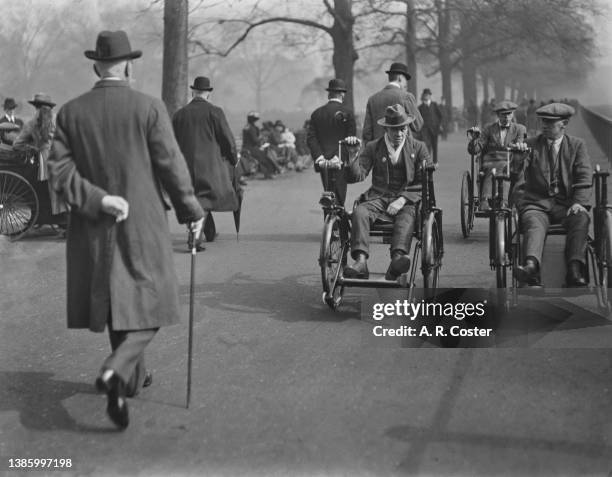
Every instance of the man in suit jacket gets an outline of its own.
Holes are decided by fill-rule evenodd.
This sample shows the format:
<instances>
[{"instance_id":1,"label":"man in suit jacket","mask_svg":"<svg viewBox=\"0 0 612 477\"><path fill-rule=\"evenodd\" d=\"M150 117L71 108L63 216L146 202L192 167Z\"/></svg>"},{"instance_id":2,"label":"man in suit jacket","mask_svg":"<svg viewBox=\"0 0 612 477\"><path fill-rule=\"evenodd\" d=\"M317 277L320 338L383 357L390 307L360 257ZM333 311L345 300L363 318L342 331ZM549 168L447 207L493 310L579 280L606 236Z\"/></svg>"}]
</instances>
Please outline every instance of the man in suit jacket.
<instances>
[{"instance_id":1,"label":"man in suit jacket","mask_svg":"<svg viewBox=\"0 0 612 477\"><path fill-rule=\"evenodd\" d=\"M422 183L422 162L430 159L425 143L414 139L409 132L409 125L415 118L407 114L402 105L397 104L388 107L383 118L377 122L385 131L384 136L367 144L361 153L351 163L347 171L347 179L349 183L363 181L372 170L372 185L364 195L364 200L353 210L352 223L351 255L356 262L345 267L344 276L351 278L368 278L367 259L369 255L369 239L370 225L379 217L394 218L394 225L390 251L391 259L385 278L391 280L408 271L410 266L409 252L416 219L416 204L421 199ZM347 142L353 144L357 143L357 138L347 138Z\"/></svg>"},{"instance_id":2,"label":"man in suit jacket","mask_svg":"<svg viewBox=\"0 0 612 477\"><path fill-rule=\"evenodd\" d=\"M331 79L328 85L328 103L318 108L312 113L307 134L307 144L314 162L315 172L320 172L325 190L333 192L341 205L345 202L347 186L338 152L338 144L340 140L356 134L356 128L354 114L350 109L342 104L347 91L345 83L342 79ZM327 168L328 184L325 184L325 175L322 168Z\"/></svg>"},{"instance_id":3,"label":"man in suit jacket","mask_svg":"<svg viewBox=\"0 0 612 477\"><path fill-rule=\"evenodd\" d=\"M432 101L432 91L427 87L423 92L421 97L422 103L417 107L423 119L423 126L419 132L419 138L426 143L429 152L433 159L433 164L438 164L438 137L441 131L443 118L442 112L437 103Z\"/></svg>"},{"instance_id":4,"label":"man in suit jacket","mask_svg":"<svg viewBox=\"0 0 612 477\"><path fill-rule=\"evenodd\" d=\"M592 167L584 141L580 138L569 136L565 132L569 119L574 113L574 109L568 105L560 103L552 103L537 109L537 115L542 121L542 133L535 137L529 138L522 147L532 149L525 160L516 189L516 201L519 212L521 227L524 233L523 248L524 264L517 269L520 281L530 286L539 286L542 253L547 230L550 224L561 223L567 231L565 257L567 266L566 285L570 287L585 287L587 283L584 277L586 245L590 218L587 210L589 206L592 190Z\"/></svg>"},{"instance_id":5,"label":"man in suit jacket","mask_svg":"<svg viewBox=\"0 0 612 477\"><path fill-rule=\"evenodd\" d=\"M192 178L196 196L207 215L203 231L208 242L214 240L216 233L211 211L236 211L239 206L238 194L233 185L233 179L238 158L234 138L222 109L208 102L212 89L209 78L201 76L196 78L191 86L193 100L175 113L172 122L177 141L186 160ZM196 245L198 250L204 250L202 237L198 237Z\"/></svg>"},{"instance_id":6,"label":"man in suit jacket","mask_svg":"<svg viewBox=\"0 0 612 477\"><path fill-rule=\"evenodd\" d=\"M480 154L481 170L484 174L481 178L481 210L488 210L490 206L490 200L492 196L492 169L502 172L507 165L507 147L523 143L526 136L526 127L512 121L514 112L519 106L510 101L501 101L495 110L498 120L485 127L481 134L479 128L473 128L469 131L472 137L468 145L468 153L476 155ZM511 169L509 173L514 172L519 166L511 162Z\"/></svg>"},{"instance_id":7,"label":"man in suit jacket","mask_svg":"<svg viewBox=\"0 0 612 477\"><path fill-rule=\"evenodd\" d=\"M0 119L0 124L4 123L8 123L15 125L14 129L7 129L0 134L0 141L11 146L24 124L23 120L15 116L14 112L15 112L17 105L14 99L7 97L5 100L3 105L5 113Z\"/></svg>"},{"instance_id":8,"label":"man in suit jacket","mask_svg":"<svg viewBox=\"0 0 612 477\"><path fill-rule=\"evenodd\" d=\"M130 423L125 397L136 394L140 386L151 382L151 376L144 373L144 350L159 328L179 321L180 308L170 233L166 215L167 204L161 188L168 194L180 223L188 223L193 233L198 233L203 224L203 212L195 197L186 165L174 137L166 108L160 100L132 90L129 86L133 59L140 57L141 51L132 51L125 31L103 31L98 36L95 50L87 50L84 56L95 61L94 68L100 79L92 90L65 104L59 111L49 164L50 183L71 207L67 238L67 307L69 328L86 328L101 333L108 327L112 352L105 361L96 383L98 390L107 393L107 414L117 426L123 429Z\"/></svg>"},{"instance_id":9,"label":"man in suit jacket","mask_svg":"<svg viewBox=\"0 0 612 477\"><path fill-rule=\"evenodd\" d=\"M401 63L393 63L387 73L389 83L380 91L376 93L369 98L367 103L362 136L365 142L370 141L383 137L384 129L379 125L378 120L384 116L387 107L396 104L401 104L407 113L415 119L410 125L410 129L415 132L419 132L423 124L423 119L417 107L415 98L413 94L407 91L407 83L411 78L407 66Z\"/></svg>"}]
</instances>

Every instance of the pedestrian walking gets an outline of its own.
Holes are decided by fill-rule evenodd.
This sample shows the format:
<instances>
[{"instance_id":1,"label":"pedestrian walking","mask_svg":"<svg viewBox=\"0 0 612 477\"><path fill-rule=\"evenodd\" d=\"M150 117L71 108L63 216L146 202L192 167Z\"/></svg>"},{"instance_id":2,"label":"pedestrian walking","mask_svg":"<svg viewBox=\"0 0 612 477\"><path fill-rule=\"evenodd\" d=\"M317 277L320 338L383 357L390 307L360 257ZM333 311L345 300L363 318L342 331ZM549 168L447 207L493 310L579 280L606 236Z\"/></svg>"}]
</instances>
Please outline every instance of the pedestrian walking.
<instances>
[{"instance_id":1,"label":"pedestrian walking","mask_svg":"<svg viewBox=\"0 0 612 477\"><path fill-rule=\"evenodd\" d=\"M350 136L355 136L356 126L353 111L346 107L343 103L347 90L345 82L340 79L331 79L328 84L328 102L314 111L311 116L307 137L307 144L314 162L315 172L321 173L322 182L325 190L334 193L340 205L344 205L347 189L347 184L338 154L338 144L340 140Z\"/></svg>"},{"instance_id":2,"label":"pedestrian walking","mask_svg":"<svg viewBox=\"0 0 612 477\"><path fill-rule=\"evenodd\" d=\"M132 60L141 57L141 51L132 49L125 31L103 31L98 35L95 50L85 51L85 56L94 61L94 69L100 78L92 90L65 104L59 111L49 166L50 180L55 191L61 194L71 208L67 240L67 307L69 328L88 328L96 333L109 329L112 352L105 360L96 382L98 390L107 393L107 414L120 429L130 424L126 397L135 395L141 387L151 383L152 377L144 368L144 351L160 327L178 323L180 310L171 239L166 213L169 195L179 223L188 224L193 233L200 233L204 214L195 197L187 168L173 134L167 111L162 101L131 89Z\"/></svg>"},{"instance_id":3,"label":"pedestrian walking","mask_svg":"<svg viewBox=\"0 0 612 477\"><path fill-rule=\"evenodd\" d=\"M192 91L192 101L175 113L172 122L177 141L188 165L197 199L208 217L203 230L207 241L214 241L216 230L211 211L236 211L239 206L238 191L234 188L233 180L238 159L235 141L223 110L209 101L213 88L208 77L198 76L190 87ZM199 235L196 239L196 249L203 250L203 238Z\"/></svg>"},{"instance_id":4,"label":"pedestrian walking","mask_svg":"<svg viewBox=\"0 0 612 477\"><path fill-rule=\"evenodd\" d=\"M438 137L442 129L443 117L442 111L436 102L432 101L432 91L428 88L424 88L421 98L421 104L417 107L423 119L423 125L418 134L420 139L426 143L428 151L433 160L434 164L438 165Z\"/></svg>"}]
</instances>

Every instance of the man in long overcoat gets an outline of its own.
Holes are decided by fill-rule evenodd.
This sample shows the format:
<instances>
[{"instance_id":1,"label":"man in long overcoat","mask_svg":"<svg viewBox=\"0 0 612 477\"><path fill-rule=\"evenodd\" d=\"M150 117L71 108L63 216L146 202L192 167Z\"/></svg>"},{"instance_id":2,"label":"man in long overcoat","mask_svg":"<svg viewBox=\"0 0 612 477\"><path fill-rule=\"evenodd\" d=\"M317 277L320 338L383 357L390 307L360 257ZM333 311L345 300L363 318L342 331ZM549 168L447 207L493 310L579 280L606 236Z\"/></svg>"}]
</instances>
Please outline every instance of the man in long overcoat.
<instances>
[{"instance_id":1,"label":"man in long overcoat","mask_svg":"<svg viewBox=\"0 0 612 477\"><path fill-rule=\"evenodd\" d=\"M97 333L108 327L113 352L105 361L96 383L99 390L106 392L108 400L107 413L117 426L124 429L129 423L126 396L134 395L145 380L143 353L159 327L178 323L180 310L170 233L166 215L167 204L161 188L167 192L180 223L188 223L194 233L199 233L203 220L203 211L195 197L186 165L174 137L167 111L162 101L130 89L131 60L141 56L140 50L132 51L126 33L103 31L98 36L95 50L85 51L86 57L95 61L95 69L100 79L92 90L65 104L59 112L49 165L50 180L55 191L61 194L72 209L67 236L67 307L69 328L87 328Z\"/></svg>"},{"instance_id":2,"label":"man in long overcoat","mask_svg":"<svg viewBox=\"0 0 612 477\"><path fill-rule=\"evenodd\" d=\"M386 71L389 83L380 91L370 96L367 103L362 135L364 141L371 141L379 138L383 136L385 132L384 128L379 125L378 120L384 116L388 106L397 104L401 104L406 112L415 119L410 125L410 129L414 132L419 132L423 125L423 119L418 109L414 95L407 90L407 86L408 82L411 78L406 65L401 63L393 63L388 71Z\"/></svg>"},{"instance_id":3,"label":"man in long overcoat","mask_svg":"<svg viewBox=\"0 0 612 477\"><path fill-rule=\"evenodd\" d=\"M438 137L441 131L443 116L441 109L436 102L432 101L432 91L428 88L424 88L421 98L422 103L417 107L423 119L423 126L419 132L421 140L426 143L429 152L432 157L434 165L438 163Z\"/></svg>"},{"instance_id":4,"label":"man in long overcoat","mask_svg":"<svg viewBox=\"0 0 612 477\"><path fill-rule=\"evenodd\" d=\"M328 85L328 103L318 108L312 113L307 133L307 144L314 162L315 172L320 172L323 185L329 191L334 192L339 204L344 205L347 189L347 183L343 173L340 169L341 163L338 157L338 144L340 140L356 134L356 126L353 112L342 103L347 91L345 82L340 79L331 79ZM327 174L323 173L323 168L327 168ZM324 184L326 175L328 184Z\"/></svg>"},{"instance_id":5,"label":"man in long overcoat","mask_svg":"<svg viewBox=\"0 0 612 477\"><path fill-rule=\"evenodd\" d=\"M214 240L215 232L210 211L236 211L239 206L238 196L233 184L234 166L239 162L234 138L222 109L210 103L209 98L212 88L209 78L201 76L196 78L191 86L193 100L175 113L172 122L176 138L188 165L196 195L202 207L208 215L204 229L208 241ZM202 249L202 237L197 237L197 248ZM209 228L214 232L208 233Z\"/></svg>"},{"instance_id":6,"label":"man in long overcoat","mask_svg":"<svg viewBox=\"0 0 612 477\"><path fill-rule=\"evenodd\" d=\"M590 218L588 212L592 191L592 167L585 143L582 139L565 134L568 121L575 111L571 106L560 103L552 103L537 109L536 113L542 121L542 133L535 137L529 138L522 147L531 149L523 165L516 188L516 202L519 212L520 223L524 234L523 247L524 262L517 270L519 280L529 286L540 286L540 281L543 249L549 224L561 223L567 232L565 250L565 257L567 268L566 283L567 287L583 287L587 285L585 277L585 261L587 240Z\"/></svg>"}]
</instances>

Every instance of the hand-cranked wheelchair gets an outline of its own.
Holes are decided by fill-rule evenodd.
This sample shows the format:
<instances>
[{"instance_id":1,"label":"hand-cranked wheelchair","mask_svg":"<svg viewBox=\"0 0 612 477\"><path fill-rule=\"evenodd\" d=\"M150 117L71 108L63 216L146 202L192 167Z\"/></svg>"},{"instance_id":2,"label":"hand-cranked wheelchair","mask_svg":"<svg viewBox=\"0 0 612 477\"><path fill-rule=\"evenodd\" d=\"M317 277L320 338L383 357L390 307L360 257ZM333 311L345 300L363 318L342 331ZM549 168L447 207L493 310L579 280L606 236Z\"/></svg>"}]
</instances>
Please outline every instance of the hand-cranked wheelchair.
<instances>
[{"instance_id":1,"label":"hand-cranked wheelchair","mask_svg":"<svg viewBox=\"0 0 612 477\"><path fill-rule=\"evenodd\" d=\"M489 250L490 266L496 272L496 287L510 293L504 293L504 307L517 305L519 283L516 272L518 266L523 263L519 217L515 208L508 205L504 199L504 183L510 180L509 174L494 172L493 178L494 184L493 206L489 218ZM597 164L593 177L595 189L595 205L592 211L592 233L588 234L585 262L588 285L586 292L596 294L598 307L608 313L612 310L612 296L608 293L612 277L612 205L608 205L607 190L607 179L609 172L601 171ZM550 225L546 236L567 235L562 225ZM576 293L584 293L584 289L574 289ZM565 289L560 293L567 294L569 290ZM549 291L546 296L552 296ZM511 274L508 281L509 269Z\"/></svg>"},{"instance_id":2,"label":"hand-cranked wheelchair","mask_svg":"<svg viewBox=\"0 0 612 477\"><path fill-rule=\"evenodd\" d=\"M436 207L433 197L433 182L432 177L435 166L423 162L422 194L421 200L417 205L417 211L410 272L401 275L395 282L381 278L363 279L344 277L343 272L351 245L351 213L347 212L343 206L339 204L330 186L333 179L331 175L341 173L340 169L329 170L323 163L324 190L320 202L326 217L322 233L319 260L323 289L322 300L331 308L335 310L340 305L346 287L387 288L408 288L408 300L413 300L416 286L416 274L419 261L423 278L422 287L433 293L438 286L443 253L442 210ZM371 227L370 237L382 237L382 243L390 244L393 231L393 221L377 219ZM339 141L339 158L341 158L343 141Z\"/></svg>"},{"instance_id":3,"label":"hand-cranked wheelchair","mask_svg":"<svg viewBox=\"0 0 612 477\"><path fill-rule=\"evenodd\" d=\"M463 172L460 193L460 216L462 233L464 238L468 238L474 226L474 218L490 217L491 209L483 209L483 203L486 199L482 195L483 185L487 175L483 168L483 161L482 154L470 154L470 169ZM511 165L511 154L514 152L512 148L506 148L506 169L510 171ZM467 129L467 134L470 140L477 138L480 133L479 129L473 128Z\"/></svg>"},{"instance_id":4,"label":"hand-cranked wheelchair","mask_svg":"<svg viewBox=\"0 0 612 477\"><path fill-rule=\"evenodd\" d=\"M34 155L30 153L16 151L10 146L3 144L0 147L0 235L5 235L12 241L18 240L32 228L41 225L50 225L57 233L66 227L66 214L51 215L50 198L47 181L37 181L37 174L39 165Z\"/></svg>"}]
</instances>

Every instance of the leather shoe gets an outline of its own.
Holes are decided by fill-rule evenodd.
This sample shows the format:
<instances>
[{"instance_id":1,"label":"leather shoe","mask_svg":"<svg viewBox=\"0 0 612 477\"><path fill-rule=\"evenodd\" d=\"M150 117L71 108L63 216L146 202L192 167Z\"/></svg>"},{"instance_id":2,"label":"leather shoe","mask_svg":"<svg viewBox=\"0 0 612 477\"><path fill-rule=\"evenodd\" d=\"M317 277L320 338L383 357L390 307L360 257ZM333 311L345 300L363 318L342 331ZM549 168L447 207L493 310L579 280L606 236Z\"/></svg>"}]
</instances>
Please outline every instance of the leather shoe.
<instances>
[{"instance_id":1,"label":"leather shoe","mask_svg":"<svg viewBox=\"0 0 612 477\"><path fill-rule=\"evenodd\" d=\"M369 279L369 273L366 261L356 261L351 265L347 265L344 269L344 275L346 278L350 278Z\"/></svg>"},{"instance_id":2,"label":"leather shoe","mask_svg":"<svg viewBox=\"0 0 612 477\"><path fill-rule=\"evenodd\" d=\"M107 414L113 423L122 430L126 429L129 424L129 416L128 407L126 399L126 395L125 384L121 377L111 370L105 370L96 380L95 384L98 391L107 395Z\"/></svg>"},{"instance_id":3,"label":"leather shoe","mask_svg":"<svg viewBox=\"0 0 612 477\"><path fill-rule=\"evenodd\" d=\"M152 373L150 371L146 371L145 376L142 385L143 389L144 388L151 386L153 379Z\"/></svg>"},{"instance_id":4,"label":"leather shoe","mask_svg":"<svg viewBox=\"0 0 612 477\"><path fill-rule=\"evenodd\" d=\"M391 281L395 281L401 274L406 273L410 270L410 259L407 255L403 254L395 254L393 257L385 275L385 280Z\"/></svg>"},{"instance_id":5,"label":"leather shoe","mask_svg":"<svg viewBox=\"0 0 612 477\"><path fill-rule=\"evenodd\" d=\"M541 282L538 264L536 260L531 259L527 259L524 266L518 266L516 272L518 281L528 286L540 286Z\"/></svg>"},{"instance_id":6,"label":"leather shoe","mask_svg":"<svg viewBox=\"0 0 612 477\"><path fill-rule=\"evenodd\" d=\"M566 283L568 287L585 287L588 285L586 280L583 275L582 269L583 269L581 261L573 260L569 262L568 267L566 279Z\"/></svg>"}]
</instances>

